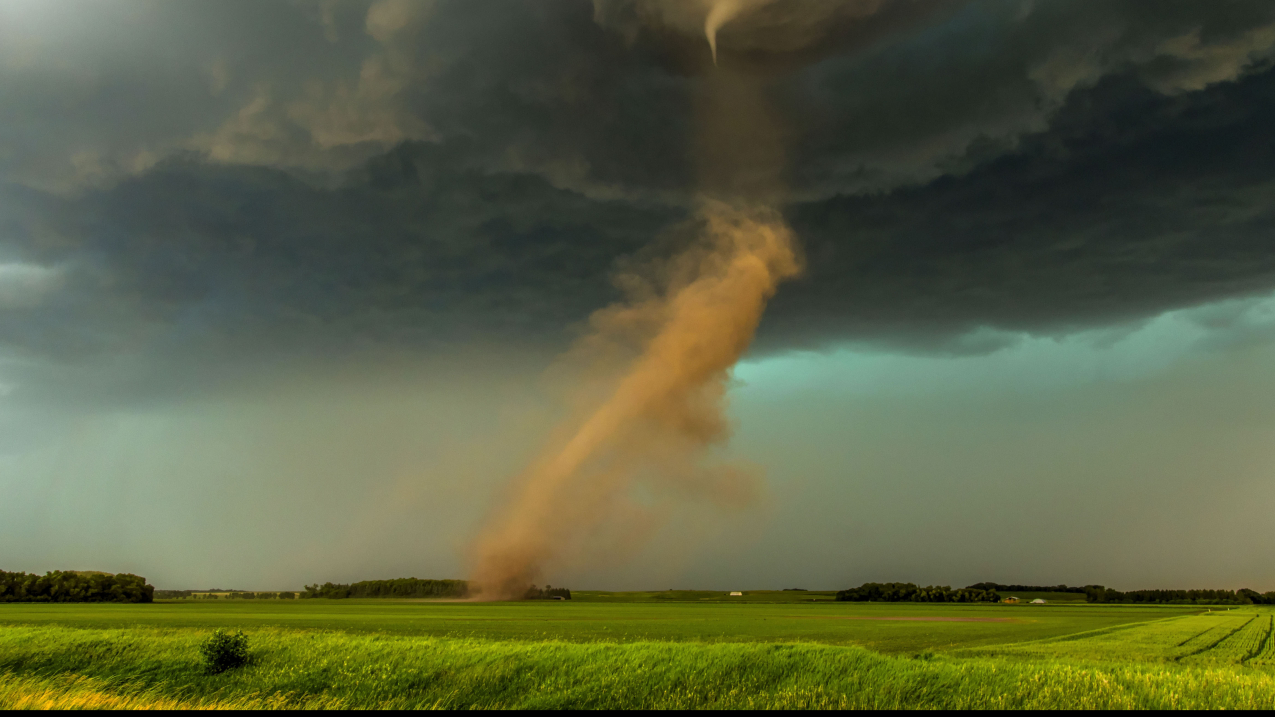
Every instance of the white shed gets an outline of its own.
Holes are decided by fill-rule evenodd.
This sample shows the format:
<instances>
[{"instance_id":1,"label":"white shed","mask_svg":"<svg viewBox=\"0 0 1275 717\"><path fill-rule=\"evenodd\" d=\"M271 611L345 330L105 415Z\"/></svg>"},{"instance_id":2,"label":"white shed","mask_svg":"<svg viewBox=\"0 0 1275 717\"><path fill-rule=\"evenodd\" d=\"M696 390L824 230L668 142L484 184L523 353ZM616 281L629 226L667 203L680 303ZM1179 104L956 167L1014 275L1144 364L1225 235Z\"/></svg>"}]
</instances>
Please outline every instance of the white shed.
<instances>
[{"instance_id":1,"label":"white shed","mask_svg":"<svg viewBox=\"0 0 1275 717\"><path fill-rule=\"evenodd\" d=\"M738 591L734 591L729 594L731 596L742 596L743 594L744 593Z\"/></svg>"},{"instance_id":2,"label":"white shed","mask_svg":"<svg viewBox=\"0 0 1275 717\"><path fill-rule=\"evenodd\" d=\"M1047 601L1043 599L1034 599L1036 600L1032 600L1030 604L1037 605L1043 605L1047 604Z\"/></svg>"}]
</instances>

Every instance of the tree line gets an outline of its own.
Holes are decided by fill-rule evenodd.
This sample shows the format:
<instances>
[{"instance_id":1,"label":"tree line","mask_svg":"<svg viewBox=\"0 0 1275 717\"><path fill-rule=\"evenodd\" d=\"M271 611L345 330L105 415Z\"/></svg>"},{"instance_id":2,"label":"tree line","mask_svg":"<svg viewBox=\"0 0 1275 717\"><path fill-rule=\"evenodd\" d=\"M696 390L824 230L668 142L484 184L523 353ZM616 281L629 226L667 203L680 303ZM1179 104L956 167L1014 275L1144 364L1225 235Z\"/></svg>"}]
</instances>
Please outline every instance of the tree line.
<instances>
[{"instance_id":1,"label":"tree line","mask_svg":"<svg viewBox=\"0 0 1275 717\"><path fill-rule=\"evenodd\" d=\"M836 595L836 601L863 602L912 602L935 603L963 603L1000 602L1000 597L995 591L975 588L953 589L947 586L936 586L920 587L911 583L866 583L858 588L839 591Z\"/></svg>"},{"instance_id":2,"label":"tree line","mask_svg":"<svg viewBox=\"0 0 1275 717\"><path fill-rule=\"evenodd\" d=\"M0 602L47 602L58 603L91 602L148 603L153 601L155 589L142 577L130 574L111 574L99 572L51 571L43 575L0 571Z\"/></svg>"},{"instance_id":3,"label":"tree line","mask_svg":"<svg viewBox=\"0 0 1275 717\"><path fill-rule=\"evenodd\" d=\"M468 582L463 580L435 580L411 578L363 581L350 584L335 584L330 582L322 584L306 585L304 591L298 597L302 599L391 598L467 598L470 594ZM522 600L551 600L559 598L571 600L571 591L565 588L557 588L547 585L541 588L531 584Z\"/></svg>"},{"instance_id":4,"label":"tree line","mask_svg":"<svg viewBox=\"0 0 1275 717\"><path fill-rule=\"evenodd\" d=\"M211 590L205 591L183 590L156 590L155 599L195 599L199 600L220 599L297 599L297 592L259 592Z\"/></svg>"},{"instance_id":5,"label":"tree line","mask_svg":"<svg viewBox=\"0 0 1275 717\"><path fill-rule=\"evenodd\" d=\"M553 588L547 584L542 590L533 584L528 590L524 598L526 600L551 600L561 598L565 600L571 600L571 593L569 589L563 588Z\"/></svg>"},{"instance_id":6,"label":"tree line","mask_svg":"<svg viewBox=\"0 0 1275 717\"><path fill-rule=\"evenodd\" d=\"M1094 586L1086 592L1088 603L1168 604L1233 605L1275 605L1275 592L1259 593L1250 589L1230 590L1139 590L1123 592L1099 586Z\"/></svg>"},{"instance_id":7,"label":"tree line","mask_svg":"<svg viewBox=\"0 0 1275 717\"><path fill-rule=\"evenodd\" d=\"M1084 594L1093 587L1101 590L1102 586L1096 586L1076 587L1063 585L1049 586L1011 585L992 583L978 583L967 588L968 589L991 590L1001 592L1044 592L1063 593Z\"/></svg>"},{"instance_id":8,"label":"tree line","mask_svg":"<svg viewBox=\"0 0 1275 717\"><path fill-rule=\"evenodd\" d=\"M469 595L468 583L463 580L434 580L410 578L402 579L362 581L351 584L335 584L330 582L322 584L306 585L304 591L299 597L303 599L323 598L330 599L363 598L463 598Z\"/></svg>"},{"instance_id":9,"label":"tree line","mask_svg":"<svg viewBox=\"0 0 1275 717\"><path fill-rule=\"evenodd\" d=\"M1048 586L1007 585L992 583L977 583L969 589L994 590L1004 592L1047 592L1084 594L1088 603L1236 605L1275 605L1275 592L1259 593L1251 589L1229 590L1139 590L1123 592L1099 585L1090 585L1081 587L1064 585Z\"/></svg>"}]
</instances>

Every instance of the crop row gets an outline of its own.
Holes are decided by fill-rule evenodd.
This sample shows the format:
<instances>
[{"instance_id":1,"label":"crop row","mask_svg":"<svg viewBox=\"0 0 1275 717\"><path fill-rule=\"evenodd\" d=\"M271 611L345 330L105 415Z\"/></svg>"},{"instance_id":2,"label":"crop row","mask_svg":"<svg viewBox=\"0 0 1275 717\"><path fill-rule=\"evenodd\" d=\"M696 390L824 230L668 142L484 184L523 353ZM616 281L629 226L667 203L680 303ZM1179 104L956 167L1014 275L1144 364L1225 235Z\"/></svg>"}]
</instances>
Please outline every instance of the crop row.
<instances>
[{"instance_id":1,"label":"crop row","mask_svg":"<svg viewBox=\"0 0 1275 717\"><path fill-rule=\"evenodd\" d=\"M1260 652L1246 664L1257 666L1275 667L1275 615L1268 619L1267 632L1265 641Z\"/></svg>"},{"instance_id":2,"label":"crop row","mask_svg":"<svg viewBox=\"0 0 1275 717\"><path fill-rule=\"evenodd\" d=\"M1076 639L1069 638L1016 645L999 646L995 651L1004 654L1032 653L1036 656L1107 661L1174 661L1237 664L1259 653L1263 649L1270 624L1270 612L1245 611L1199 615L1149 622Z\"/></svg>"},{"instance_id":3,"label":"crop row","mask_svg":"<svg viewBox=\"0 0 1275 717\"><path fill-rule=\"evenodd\" d=\"M1182 661L1185 664L1241 664L1259 654L1265 645L1270 629L1270 616L1264 615L1252 615L1247 622L1210 647L1196 642L1197 653L1186 656Z\"/></svg>"}]
</instances>

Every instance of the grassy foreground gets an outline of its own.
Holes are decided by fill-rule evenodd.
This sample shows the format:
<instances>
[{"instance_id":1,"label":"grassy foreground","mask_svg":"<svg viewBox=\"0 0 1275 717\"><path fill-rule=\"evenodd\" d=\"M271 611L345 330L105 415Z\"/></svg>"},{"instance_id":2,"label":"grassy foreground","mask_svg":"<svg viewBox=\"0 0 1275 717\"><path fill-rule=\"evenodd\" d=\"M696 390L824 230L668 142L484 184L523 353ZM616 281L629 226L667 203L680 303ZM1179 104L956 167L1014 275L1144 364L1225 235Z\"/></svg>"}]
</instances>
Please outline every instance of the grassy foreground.
<instances>
[{"instance_id":1,"label":"grassy foreground","mask_svg":"<svg viewBox=\"0 0 1275 717\"><path fill-rule=\"evenodd\" d=\"M816 645L764 644L502 642L485 640L269 630L252 630L254 662L243 670L217 676L202 675L195 648L207 631L190 629L82 629L47 627L6 627L0 634L0 708L628 708L1067 708L1275 708L1275 673L1250 668L1181 666L1174 664L1091 664L1053 660L1022 661L996 657L956 658L926 653L911 657L882 655L861 648Z\"/></svg>"},{"instance_id":2,"label":"grassy foreground","mask_svg":"<svg viewBox=\"0 0 1275 717\"><path fill-rule=\"evenodd\" d=\"M632 602L478 604L407 601L190 601L149 605L0 605L0 708L1099 708L1275 708L1275 609L1076 605L1026 606L763 602L730 605L701 599L668 600L663 595ZM252 662L244 668L213 677L203 672L197 647L216 627L242 628L250 635Z\"/></svg>"}]
</instances>

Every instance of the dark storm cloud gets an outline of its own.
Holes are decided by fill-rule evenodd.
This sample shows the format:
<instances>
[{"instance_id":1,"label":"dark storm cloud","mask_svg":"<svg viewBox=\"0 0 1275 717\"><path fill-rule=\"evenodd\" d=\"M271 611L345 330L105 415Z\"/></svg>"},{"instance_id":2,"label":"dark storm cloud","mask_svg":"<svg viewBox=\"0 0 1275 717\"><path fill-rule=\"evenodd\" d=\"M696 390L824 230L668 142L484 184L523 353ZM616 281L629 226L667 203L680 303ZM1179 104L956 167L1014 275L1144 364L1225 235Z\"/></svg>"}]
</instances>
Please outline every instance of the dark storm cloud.
<instances>
[{"instance_id":1,"label":"dark storm cloud","mask_svg":"<svg viewBox=\"0 0 1275 717\"><path fill-rule=\"evenodd\" d=\"M787 123L789 191L805 198L890 190L962 173L1014 150L1023 136L1043 132L1072 91L1090 89L1106 76L1127 74L1161 94L1176 95L1234 79L1271 58L1275 42L1275 6L1258 0L1171 0L1153 5L1135 0L837 0L814 4L787 0L751 0L753 10L722 27L722 65L747 72L770 70L766 82ZM442 4L416 37L432 70L413 96L413 108L440 136L468 136L492 166L539 171L557 184L591 192L668 193L695 189L690 165L694 95L712 63L701 24L707 2L672 0L597 0L591 9L586 3Z\"/></svg>"},{"instance_id":2,"label":"dark storm cloud","mask_svg":"<svg viewBox=\"0 0 1275 717\"><path fill-rule=\"evenodd\" d=\"M1244 0L1215 3L1175 0L1159 3L1116 0L1009 2L987 0L948 7L940 22L927 24L862 53L831 57L778 88L794 127L791 179L794 192L808 196L879 191L926 182L950 174L959 174L1015 149L1022 136L1042 132L1073 91L1089 89L1106 76L1127 74L1164 95L1201 90L1212 83L1235 79L1249 67L1269 60L1275 39L1275 5Z\"/></svg>"},{"instance_id":3,"label":"dark storm cloud","mask_svg":"<svg viewBox=\"0 0 1275 717\"><path fill-rule=\"evenodd\" d=\"M677 29L626 26L625 2L323 2L121 5L159 13L139 26L117 15L41 16L50 39L0 56L0 172L0 338L9 376L45 376L40 361L121 363L121 374L165 371L176 386L197 363L358 350L431 349L477 341L562 345L572 325L618 296L610 281L621 266L671 238L694 192L690 145L693 97L708 57L703 38ZM789 121L790 216L808 248L810 276L783 289L761 334L768 350L864 338L932 347L981 324L1040 332L1148 316L1165 309L1275 288L1269 244L1275 76L1267 68L1275 41L1275 5L1254 0L1137 2L973 0L911 4L858 33L833 28L808 45L776 45L788 59L771 86ZM775 50L754 26L722 29L723 63L752 61ZM137 42L98 47L80 25L109 22L134 31ZM796 4L768 3L764 11L783 14Z\"/></svg>"},{"instance_id":4,"label":"dark storm cloud","mask_svg":"<svg viewBox=\"0 0 1275 717\"><path fill-rule=\"evenodd\" d=\"M326 41L318 13L300 12L296 3L235 0L213 3L137 0L103 3L86 0L60 0L51 3L23 2L0 4L0 175L38 186L63 189L71 185L101 184L149 166L169 152L193 148L214 153L226 143L227 125L260 95L285 99L309 77L342 78L359 73L360 62L376 43L362 33L350 33L343 44ZM299 161L300 149L271 157Z\"/></svg>"},{"instance_id":5,"label":"dark storm cloud","mask_svg":"<svg viewBox=\"0 0 1275 717\"><path fill-rule=\"evenodd\" d=\"M1160 95L1128 75L1106 79L1094 89L1075 92L1047 132L1024 138L1019 150L961 177L943 178L924 187L869 197L845 197L795 206L790 213L811 255L809 277L782 294L772 308L772 336L821 342L832 336L862 336L934 343L980 325L1027 331L1057 331L1148 317L1168 309L1275 289L1275 150L1269 129L1275 121L1275 72L1268 71L1240 81L1174 97Z\"/></svg>"},{"instance_id":6,"label":"dark storm cloud","mask_svg":"<svg viewBox=\"0 0 1275 717\"><path fill-rule=\"evenodd\" d=\"M13 187L8 194L7 230L23 250L9 259L63 268L62 289L51 299L4 315L5 342L55 356L118 351L143 341L160 352L276 350L288 344L330 350L355 344L426 347L477 339L559 343L570 335L567 327L618 296L609 281L620 265L685 215L661 205L599 200L554 187L537 174L485 173L467 167L468 147L421 143L405 145L352 173L340 189L319 188L276 170L209 165L196 159L173 161L108 190L64 200ZM979 325L1044 332L1139 318L1165 310L1275 288L1275 253L1271 253L1275 159L1268 128L1275 122L1275 71L1198 92L1167 98L1126 74L1074 94L1048 131L1024 139L1019 150L963 176L871 197L844 197L795 205L788 211L810 255L808 276L781 291L762 334L767 349L856 338L936 345Z\"/></svg>"},{"instance_id":7,"label":"dark storm cloud","mask_svg":"<svg viewBox=\"0 0 1275 717\"><path fill-rule=\"evenodd\" d=\"M466 137L475 157L491 167L541 172L557 184L604 195L635 192L683 193L691 189L688 137L690 133L692 78L675 73L660 64L657 47L628 45L623 37L596 24L590 4L583 2L548 3L442 3L416 41L429 50L427 60L438 68L412 97L411 106L443 137Z\"/></svg>"},{"instance_id":8,"label":"dark storm cloud","mask_svg":"<svg viewBox=\"0 0 1275 717\"><path fill-rule=\"evenodd\" d=\"M167 161L137 178L75 198L56 198L11 185L0 198L8 212L12 260L59 269L64 287L55 297L4 314L0 325L6 343L33 353L65 358L125 350L141 341L163 351L269 349L294 340L309 348L352 348L349 342L424 347L495 336L516 342L534 340L549 327L564 327L615 296L609 282L617 258L636 253L681 212L592 199L553 187L537 174L485 174L459 165L454 147L408 143L352 172L340 189L315 187L279 170L213 165L194 158Z\"/></svg>"}]
</instances>

